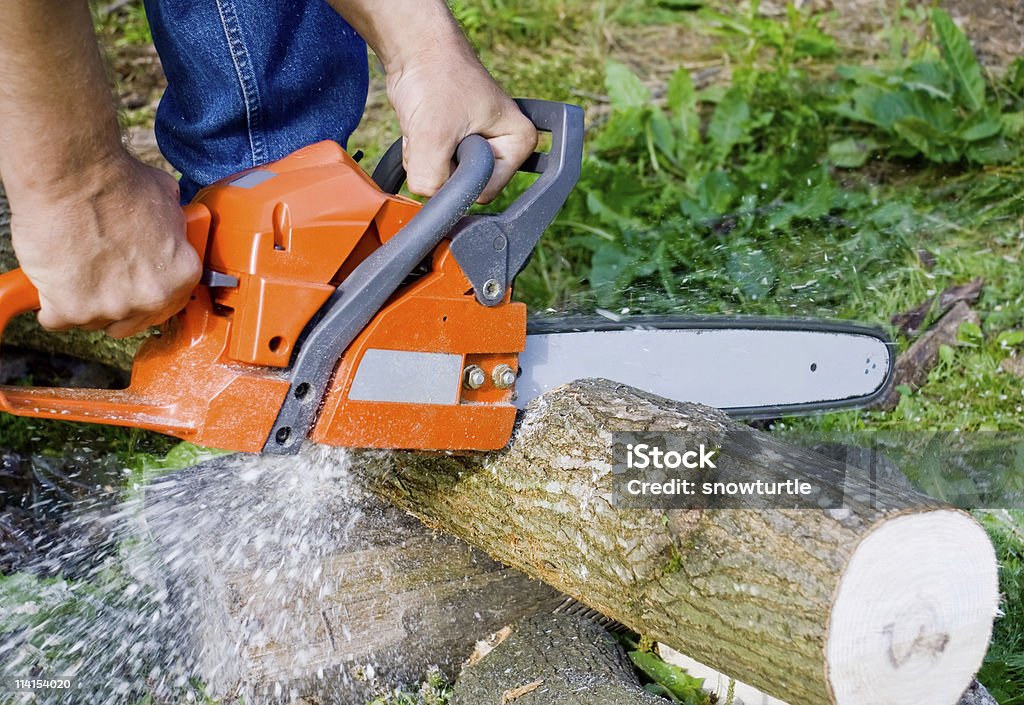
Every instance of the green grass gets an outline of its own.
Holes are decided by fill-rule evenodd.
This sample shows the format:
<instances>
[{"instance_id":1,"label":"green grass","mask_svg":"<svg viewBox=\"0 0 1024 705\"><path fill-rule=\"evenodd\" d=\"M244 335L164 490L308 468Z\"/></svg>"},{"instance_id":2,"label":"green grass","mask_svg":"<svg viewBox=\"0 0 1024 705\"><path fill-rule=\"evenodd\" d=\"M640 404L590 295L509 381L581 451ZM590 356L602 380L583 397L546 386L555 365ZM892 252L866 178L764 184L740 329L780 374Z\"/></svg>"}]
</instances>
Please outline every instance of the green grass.
<instances>
[{"instance_id":1,"label":"green grass","mask_svg":"<svg viewBox=\"0 0 1024 705\"><path fill-rule=\"evenodd\" d=\"M906 390L894 412L851 412L780 424L780 429L825 432L1018 432L1024 429L1024 380L1000 368L1004 359L1024 353L1024 276L1020 275L1024 202L1024 160L1021 155L1024 64L1019 62L998 78L983 73L965 39L943 13L909 8L882 30L886 51L869 66L857 63L821 30L818 19L792 11L780 19L707 10L686 16L690 25L718 37L731 65L731 80L696 87L692 72L683 67L656 86L626 63L631 58L602 56L603 77L587 152L581 183L518 283L518 295L534 308L627 310L631 312L699 312L827 315L881 323L930 299L947 286L982 276L987 282L978 306L982 329L965 329L919 390ZM1024 702L1021 561L1023 535L986 520L1000 553L1005 618L1000 619L981 679L1006 703ZM921 480L941 494L953 479L921 470ZM1022 478L1010 468L999 480L1012 490ZM590 86L591 75L586 67L576 69L580 82ZM929 251L933 264L925 267L918 252ZM550 85L556 95L562 80L554 76Z\"/></svg>"},{"instance_id":2,"label":"green grass","mask_svg":"<svg viewBox=\"0 0 1024 705\"><path fill-rule=\"evenodd\" d=\"M109 54L115 55L120 50L135 47L152 45L152 36L143 5L140 0L129 2L112 11L107 10L109 3L94 0L90 2L97 34Z\"/></svg>"},{"instance_id":3,"label":"green grass","mask_svg":"<svg viewBox=\"0 0 1024 705\"><path fill-rule=\"evenodd\" d=\"M994 540L1000 562L1000 584L1006 599L1002 608L1004 614L996 623L992 646L979 676L980 680L988 685L992 694L1001 705L1024 705L1024 625L1024 529L1024 511L999 511L984 514L980 518Z\"/></svg>"}]
</instances>

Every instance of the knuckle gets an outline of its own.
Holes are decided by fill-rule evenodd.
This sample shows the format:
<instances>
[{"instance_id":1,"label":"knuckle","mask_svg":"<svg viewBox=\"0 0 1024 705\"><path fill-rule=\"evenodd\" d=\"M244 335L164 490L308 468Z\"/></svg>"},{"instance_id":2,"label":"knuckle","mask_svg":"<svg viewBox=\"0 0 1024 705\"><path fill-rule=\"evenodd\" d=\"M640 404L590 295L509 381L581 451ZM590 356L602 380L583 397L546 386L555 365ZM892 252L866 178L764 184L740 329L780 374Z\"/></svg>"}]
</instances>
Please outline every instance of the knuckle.
<instances>
[{"instance_id":1,"label":"knuckle","mask_svg":"<svg viewBox=\"0 0 1024 705\"><path fill-rule=\"evenodd\" d=\"M531 152L536 149L539 141L539 135L537 129L530 120L520 113L516 120L515 128L513 134L519 145L525 150Z\"/></svg>"},{"instance_id":2,"label":"knuckle","mask_svg":"<svg viewBox=\"0 0 1024 705\"><path fill-rule=\"evenodd\" d=\"M46 330L55 331L66 330L71 325L65 317L47 310L41 310L37 315L37 320L40 326Z\"/></svg>"},{"instance_id":3,"label":"knuckle","mask_svg":"<svg viewBox=\"0 0 1024 705\"><path fill-rule=\"evenodd\" d=\"M407 183L409 188L412 192L422 196L434 196L443 184L443 181L435 174L410 173L407 179Z\"/></svg>"},{"instance_id":4,"label":"knuckle","mask_svg":"<svg viewBox=\"0 0 1024 705\"><path fill-rule=\"evenodd\" d=\"M202 265L197 253L189 246L184 252L184 256L178 258L176 276L177 280L175 284L175 289L190 289L195 287L199 280L202 274Z\"/></svg>"},{"instance_id":5,"label":"knuckle","mask_svg":"<svg viewBox=\"0 0 1024 705\"><path fill-rule=\"evenodd\" d=\"M150 314L155 313L165 308L173 297L166 291L162 289L151 289L140 293L130 308L126 307L122 310L116 320L124 320L139 314Z\"/></svg>"}]
</instances>

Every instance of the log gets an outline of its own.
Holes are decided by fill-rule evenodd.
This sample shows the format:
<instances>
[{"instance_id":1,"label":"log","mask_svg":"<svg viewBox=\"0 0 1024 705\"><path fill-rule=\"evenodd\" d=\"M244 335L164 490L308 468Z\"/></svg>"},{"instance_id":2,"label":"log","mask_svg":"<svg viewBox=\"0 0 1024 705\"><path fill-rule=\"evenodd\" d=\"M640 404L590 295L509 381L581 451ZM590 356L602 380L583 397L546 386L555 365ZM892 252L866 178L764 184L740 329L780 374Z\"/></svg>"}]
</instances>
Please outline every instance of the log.
<instances>
[{"instance_id":1,"label":"log","mask_svg":"<svg viewBox=\"0 0 1024 705\"><path fill-rule=\"evenodd\" d=\"M334 450L312 449L297 458L241 455L224 456L161 479L146 489L144 516L147 551L134 572L158 594L167 593L179 639L161 659L168 682L181 673L201 678L211 696L250 703L364 703L399 686L420 683L431 667L439 667L446 678L452 680L480 637L520 619L559 608L567 599L549 587L495 562L462 542L428 529L416 519L357 488L343 458ZM170 683L152 685L158 698L171 698Z\"/></svg>"},{"instance_id":2,"label":"log","mask_svg":"<svg viewBox=\"0 0 1024 705\"><path fill-rule=\"evenodd\" d=\"M479 661L464 668L454 688L452 705L534 705L599 703L603 705L667 705L668 701L650 694L641 687L637 674L622 648L609 633L596 624L584 618L565 615L536 615L515 625L510 635Z\"/></svg>"},{"instance_id":3,"label":"log","mask_svg":"<svg viewBox=\"0 0 1024 705\"><path fill-rule=\"evenodd\" d=\"M970 682L987 649L998 600L995 554L986 533L969 515L902 488L864 487L837 462L734 422L717 409L678 403L604 381L575 382L540 398L530 406L506 452L462 456L364 451L350 458L344 450L321 453L320 462L347 462L366 486L395 505L489 553L492 557L548 584L637 631L790 703L858 705L915 704L954 705ZM829 509L628 509L615 504L616 478L612 462L612 434L639 430L671 431L696 446L734 448L747 473L769 479L796 477L844 492L844 507Z\"/></svg>"}]
</instances>

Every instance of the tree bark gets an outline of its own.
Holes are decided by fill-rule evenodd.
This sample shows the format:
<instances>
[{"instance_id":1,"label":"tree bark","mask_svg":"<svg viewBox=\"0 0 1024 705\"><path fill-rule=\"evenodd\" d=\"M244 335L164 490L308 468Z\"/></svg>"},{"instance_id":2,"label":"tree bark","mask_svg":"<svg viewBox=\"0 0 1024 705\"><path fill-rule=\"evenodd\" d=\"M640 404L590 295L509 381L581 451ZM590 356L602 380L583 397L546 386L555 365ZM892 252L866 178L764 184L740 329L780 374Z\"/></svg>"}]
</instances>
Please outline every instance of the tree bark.
<instances>
[{"instance_id":1,"label":"tree bark","mask_svg":"<svg viewBox=\"0 0 1024 705\"><path fill-rule=\"evenodd\" d=\"M453 705L554 705L667 705L668 701L644 691L633 667L623 650L608 632L585 618L562 615L537 615L516 624L511 634L477 663L463 669L454 689Z\"/></svg>"},{"instance_id":2,"label":"tree bark","mask_svg":"<svg viewBox=\"0 0 1024 705\"><path fill-rule=\"evenodd\" d=\"M461 456L367 451L356 455L350 466L368 488L432 526L452 534L636 630L790 703L953 705L970 682L986 650L998 597L995 556L986 534L968 514L938 504L901 486L885 492L836 462L731 421L716 409L673 402L604 381L581 381L544 395L527 410L507 451ZM673 431L695 448L700 444L730 450L747 475L767 479L802 478L844 496L844 507L833 509L630 509L615 505L616 478L611 459L612 433L640 430Z\"/></svg>"},{"instance_id":3,"label":"tree bark","mask_svg":"<svg viewBox=\"0 0 1024 705\"><path fill-rule=\"evenodd\" d=\"M234 455L221 457L156 481L145 491L144 520L153 553L144 553L134 573L170 597L169 610L178 638L160 662L167 674L199 675L210 694L229 702L240 696L248 703L363 703L402 684L419 684L431 666L439 666L449 680L455 676L479 639L519 619L558 608L567 598L544 584L500 564L458 540L427 529L420 521L357 488L343 453L310 448L300 457Z\"/></svg>"}]
</instances>

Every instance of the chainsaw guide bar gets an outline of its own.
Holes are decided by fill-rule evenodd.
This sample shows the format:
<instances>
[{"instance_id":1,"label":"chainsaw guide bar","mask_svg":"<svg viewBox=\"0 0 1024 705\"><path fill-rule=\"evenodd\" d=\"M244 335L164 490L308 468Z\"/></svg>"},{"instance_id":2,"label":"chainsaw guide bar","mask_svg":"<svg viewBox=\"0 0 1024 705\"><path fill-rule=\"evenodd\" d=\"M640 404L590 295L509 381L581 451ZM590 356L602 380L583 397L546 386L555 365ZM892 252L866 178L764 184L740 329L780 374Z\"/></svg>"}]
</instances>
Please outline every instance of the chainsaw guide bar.
<instances>
[{"instance_id":1,"label":"chainsaw guide bar","mask_svg":"<svg viewBox=\"0 0 1024 705\"><path fill-rule=\"evenodd\" d=\"M519 357L523 372L518 382L516 405L522 407L538 394L581 377L602 377L668 398L718 407L738 418L758 419L869 405L886 393L894 377L895 345L879 328L839 321L731 316L638 316L616 321L598 317L560 318L529 322L526 350Z\"/></svg>"}]
</instances>

